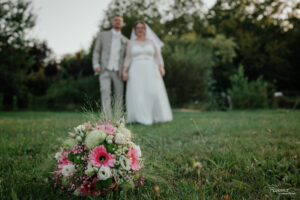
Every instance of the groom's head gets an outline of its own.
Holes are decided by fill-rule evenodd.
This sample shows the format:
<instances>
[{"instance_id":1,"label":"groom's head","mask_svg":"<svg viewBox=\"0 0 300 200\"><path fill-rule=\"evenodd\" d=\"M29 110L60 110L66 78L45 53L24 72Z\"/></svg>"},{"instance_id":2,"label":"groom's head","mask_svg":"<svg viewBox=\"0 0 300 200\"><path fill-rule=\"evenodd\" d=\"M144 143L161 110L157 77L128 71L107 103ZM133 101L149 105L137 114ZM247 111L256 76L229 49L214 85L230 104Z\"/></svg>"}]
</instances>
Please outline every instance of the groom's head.
<instances>
[{"instance_id":1,"label":"groom's head","mask_svg":"<svg viewBox=\"0 0 300 200\"><path fill-rule=\"evenodd\" d=\"M116 15L112 18L111 22L112 28L117 29L115 30L120 30L123 26L123 17L120 15Z\"/></svg>"}]
</instances>

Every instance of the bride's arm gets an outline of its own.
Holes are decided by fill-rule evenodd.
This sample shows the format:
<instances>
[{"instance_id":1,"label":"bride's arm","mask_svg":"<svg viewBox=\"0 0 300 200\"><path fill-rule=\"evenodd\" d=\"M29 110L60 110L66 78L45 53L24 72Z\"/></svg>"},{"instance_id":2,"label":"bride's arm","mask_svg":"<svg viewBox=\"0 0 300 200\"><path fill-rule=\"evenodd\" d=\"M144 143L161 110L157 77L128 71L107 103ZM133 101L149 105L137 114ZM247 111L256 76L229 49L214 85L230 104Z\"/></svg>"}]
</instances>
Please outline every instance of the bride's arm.
<instances>
[{"instance_id":1,"label":"bride's arm","mask_svg":"<svg viewBox=\"0 0 300 200\"><path fill-rule=\"evenodd\" d=\"M131 41L128 41L126 50L126 54L122 70L122 77L123 81L127 81L128 79L128 73L127 73L129 66L131 62Z\"/></svg>"},{"instance_id":2,"label":"bride's arm","mask_svg":"<svg viewBox=\"0 0 300 200\"><path fill-rule=\"evenodd\" d=\"M162 55L160 51L156 46L153 41L152 44L155 50L155 55L154 53L155 60L157 63L159 67L159 70L162 76L166 75L165 74L164 63Z\"/></svg>"}]
</instances>

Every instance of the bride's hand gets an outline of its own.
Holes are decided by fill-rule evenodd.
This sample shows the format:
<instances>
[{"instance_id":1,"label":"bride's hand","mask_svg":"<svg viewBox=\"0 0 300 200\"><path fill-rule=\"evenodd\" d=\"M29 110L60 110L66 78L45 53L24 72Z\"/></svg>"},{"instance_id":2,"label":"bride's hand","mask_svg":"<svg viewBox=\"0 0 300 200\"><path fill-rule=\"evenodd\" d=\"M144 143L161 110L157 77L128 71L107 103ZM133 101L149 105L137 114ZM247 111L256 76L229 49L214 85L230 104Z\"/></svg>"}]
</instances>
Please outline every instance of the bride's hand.
<instances>
[{"instance_id":1,"label":"bride's hand","mask_svg":"<svg viewBox=\"0 0 300 200\"><path fill-rule=\"evenodd\" d=\"M164 67L160 67L160 73L162 77L165 76L165 71Z\"/></svg>"},{"instance_id":2,"label":"bride's hand","mask_svg":"<svg viewBox=\"0 0 300 200\"><path fill-rule=\"evenodd\" d=\"M122 79L124 82L128 81L128 74L126 72L122 74Z\"/></svg>"}]
</instances>

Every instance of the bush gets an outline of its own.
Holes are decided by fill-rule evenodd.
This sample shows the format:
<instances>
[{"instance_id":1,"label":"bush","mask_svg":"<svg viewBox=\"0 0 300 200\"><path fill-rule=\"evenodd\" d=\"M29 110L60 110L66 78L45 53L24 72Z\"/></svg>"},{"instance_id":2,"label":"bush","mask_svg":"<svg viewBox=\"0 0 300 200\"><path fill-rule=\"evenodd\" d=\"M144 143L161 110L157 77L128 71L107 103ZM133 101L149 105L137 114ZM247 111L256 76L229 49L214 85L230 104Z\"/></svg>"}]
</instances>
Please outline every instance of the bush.
<instances>
[{"instance_id":1,"label":"bush","mask_svg":"<svg viewBox=\"0 0 300 200\"><path fill-rule=\"evenodd\" d=\"M192 41L189 41L185 39L168 40L166 43L162 53L164 58L166 73L165 81L170 101L173 106L182 106L182 105L197 101L202 102L207 102L207 98L209 97L209 87L213 81L211 75L211 69L214 63L213 58L212 48L208 40L202 39L196 39Z\"/></svg>"},{"instance_id":2,"label":"bush","mask_svg":"<svg viewBox=\"0 0 300 200\"><path fill-rule=\"evenodd\" d=\"M38 107L44 107L50 109L79 109L83 107L87 104L95 105L100 100L100 96L99 83L98 78L93 76L87 76L89 77L70 78L62 80L52 84L48 89L45 96L34 100Z\"/></svg>"},{"instance_id":3,"label":"bush","mask_svg":"<svg viewBox=\"0 0 300 200\"><path fill-rule=\"evenodd\" d=\"M270 104L269 98L273 96L272 95L274 91L273 86L268 83L264 81L263 80L261 76L257 80L253 81L249 81L247 77L245 77L244 72L244 68L240 64L237 74L233 75L230 77L231 85L231 89L228 89L228 93L231 98L232 103L234 109L245 109L264 108L268 108Z\"/></svg>"}]
</instances>

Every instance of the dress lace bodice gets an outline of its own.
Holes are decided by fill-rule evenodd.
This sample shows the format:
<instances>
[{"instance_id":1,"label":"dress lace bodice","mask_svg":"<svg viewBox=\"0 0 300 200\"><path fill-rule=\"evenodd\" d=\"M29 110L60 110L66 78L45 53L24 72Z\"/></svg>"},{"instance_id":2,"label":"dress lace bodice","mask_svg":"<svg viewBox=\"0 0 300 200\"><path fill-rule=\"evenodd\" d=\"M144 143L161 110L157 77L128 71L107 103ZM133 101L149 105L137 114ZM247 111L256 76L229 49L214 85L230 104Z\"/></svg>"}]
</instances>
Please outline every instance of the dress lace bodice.
<instances>
[{"instance_id":1,"label":"dress lace bodice","mask_svg":"<svg viewBox=\"0 0 300 200\"><path fill-rule=\"evenodd\" d=\"M140 59L154 59L158 66L163 67L164 65L163 59L161 54L159 50L155 46L153 41L149 39L144 40L146 41L130 40L127 45L126 55L124 63L124 67L129 67L132 62L132 61Z\"/></svg>"}]
</instances>

